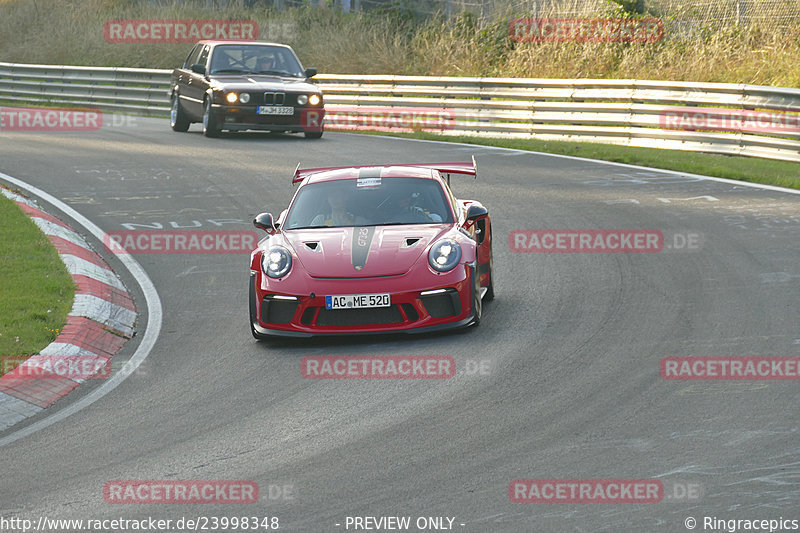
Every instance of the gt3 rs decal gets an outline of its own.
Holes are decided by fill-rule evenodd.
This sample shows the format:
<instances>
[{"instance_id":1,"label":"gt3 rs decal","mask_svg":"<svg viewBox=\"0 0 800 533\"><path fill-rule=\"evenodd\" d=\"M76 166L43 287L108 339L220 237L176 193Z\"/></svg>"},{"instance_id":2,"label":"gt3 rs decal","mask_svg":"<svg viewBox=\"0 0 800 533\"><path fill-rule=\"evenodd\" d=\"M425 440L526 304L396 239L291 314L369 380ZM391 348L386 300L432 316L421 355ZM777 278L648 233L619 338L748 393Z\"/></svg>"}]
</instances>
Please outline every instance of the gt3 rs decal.
<instances>
[{"instance_id":1,"label":"gt3 rs decal","mask_svg":"<svg viewBox=\"0 0 800 533\"><path fill-rule=\"evenodd\" d=\"M358 271L362 270L366 263L368 257L369 251L375 232L375 226L368 227L355 227L353 231L353 236L351 248L351 261L354 268Z\"/></svg>"}]
</instances>

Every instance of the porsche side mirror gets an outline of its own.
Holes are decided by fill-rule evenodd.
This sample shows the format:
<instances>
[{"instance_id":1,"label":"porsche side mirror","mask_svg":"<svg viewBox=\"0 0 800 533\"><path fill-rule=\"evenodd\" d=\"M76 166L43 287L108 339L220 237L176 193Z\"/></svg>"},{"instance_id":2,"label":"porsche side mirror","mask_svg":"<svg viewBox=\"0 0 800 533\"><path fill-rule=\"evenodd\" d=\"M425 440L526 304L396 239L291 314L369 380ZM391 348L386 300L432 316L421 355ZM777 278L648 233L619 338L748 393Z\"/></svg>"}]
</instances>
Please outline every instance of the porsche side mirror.
<instances>
[{"instance_id":1,"label":"porsche side mirror","mask_svg":"<svg viewBox=\"0 0 800 533\"><path fill-rule=\"evenodd\" d=\"M307 78L311 78L317 75L318 71L317 68L307 68L305 71L305 75Z\"/></svg>"},{"instance_id":2,"label":"porsche side mirror","mask_svg":"<svg viewBox=\"0 0 800 533\"><path fill-rule=\"evenodd\" d=\"M193 72L201 75L205 75L206 71L205 67L201 64L195 64L191 65L190 70Z\"/></svg>"},{"instance_id":3,"label":"porsche side mirror","mask_svg":"<svg viewBox=\"0 0 800 533\"><path fill-rule=\"evenodd\" d=\"M274 222L273 217L270 213L262 213L257 215L253 221L254 226L264 231L269 234L274 234L277 229Z\"/></svg>"},{"instance_id":4,"label":"porsche side mirror","mask_svg":"<svg viewBox=\"0 0 800 533\"><path fill-rule=\"evenodd\" d=\"M478 205L473 204L468 208L466 216L466 220L472 222L483 216L488 215L488 211L485 207Z\"/></svg>"}]
</instances>

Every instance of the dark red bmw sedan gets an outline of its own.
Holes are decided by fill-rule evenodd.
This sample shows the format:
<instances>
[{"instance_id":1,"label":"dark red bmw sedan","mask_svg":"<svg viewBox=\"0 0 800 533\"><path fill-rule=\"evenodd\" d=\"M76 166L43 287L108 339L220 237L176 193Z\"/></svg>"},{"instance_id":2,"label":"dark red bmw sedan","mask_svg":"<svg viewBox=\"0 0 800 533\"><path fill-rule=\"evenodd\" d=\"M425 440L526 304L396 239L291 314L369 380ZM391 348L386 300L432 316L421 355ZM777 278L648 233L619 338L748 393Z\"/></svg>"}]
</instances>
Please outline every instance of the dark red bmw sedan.
<instances>
[{"instance_id":1,"label":"dark red bmw sedan","mask_svg":"<svg viewBox=\"0 0 800 533\"><path fill-rule=\"evenodd\" d=\"M169 95L171 102L170 122L173 131L186 132L195 121L202 123L204 134L209 137L218 136L221 131L261 130L283 132L303 132L307 138L320 138L323 133L325 112L321 90L309 81L318 72L312 68L304 69L291 47L280 44L260 42L202 41L195 45L182 66L173 71Z\"/></svg>"}]
</instances>

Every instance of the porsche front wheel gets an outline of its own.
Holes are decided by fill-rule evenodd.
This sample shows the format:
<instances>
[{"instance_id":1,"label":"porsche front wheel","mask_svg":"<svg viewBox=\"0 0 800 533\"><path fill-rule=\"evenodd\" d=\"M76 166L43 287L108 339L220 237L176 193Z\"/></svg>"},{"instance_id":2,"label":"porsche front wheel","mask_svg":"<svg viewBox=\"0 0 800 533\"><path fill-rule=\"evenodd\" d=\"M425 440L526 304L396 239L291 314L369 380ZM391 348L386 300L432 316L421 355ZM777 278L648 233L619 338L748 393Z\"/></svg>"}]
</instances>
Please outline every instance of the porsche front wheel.
<instances>
[{"instance_id":1,"label":"porsche front wheel","mask_svg":"<svg viewBox=\"0 0 800 533\"><path fill-rule=\"evenodd\" d=\"M480 323L482 314L482 301L481 292L480 277L477 272L477 267L473 272L473 301L472 305L473 317L472 325L476 326Z\"/></svg>"},{"instance_id":2,"label":"porsche front wheel","mask_svg":"<svg viewBox=\"0 0 800 533\"><path fill-rule=\"evenodd\" d=\"M490 245L490 255L488 264L489 278L489 283L486 288L486 292L482 300L491 301L495 298L494 287L493 257L492 250Z\"/></svg>"},{"instance_id":3,"label":"porsche front wheel","mask_svg":"<svg viewBox=\"0 0 800 533\"><path fill-rule=\"evenodd\" d=\"M257 332L254 326L257 322L256 294L255 287L255 280L254 278L250 280L249 295L249 321L251 333L256 340L263 340L265 337Z\"/></svg>"}]
</instances>

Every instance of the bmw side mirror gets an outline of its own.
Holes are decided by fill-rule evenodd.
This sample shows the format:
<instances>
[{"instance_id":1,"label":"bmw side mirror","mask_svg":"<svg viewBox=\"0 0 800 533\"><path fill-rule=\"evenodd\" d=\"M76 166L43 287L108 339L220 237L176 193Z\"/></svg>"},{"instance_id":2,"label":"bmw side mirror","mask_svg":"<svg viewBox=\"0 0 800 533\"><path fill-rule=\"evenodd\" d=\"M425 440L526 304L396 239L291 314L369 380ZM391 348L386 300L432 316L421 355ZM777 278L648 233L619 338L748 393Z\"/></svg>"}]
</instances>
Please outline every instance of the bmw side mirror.
<instances>
[{"instance_id":1,"label":"bmw side mirror","mask_svg":"<svg viewBox=\"0 0 800 533\"><path fill-rule=\"evenodd\" d=\"M466 216L466 220L471 222L476 220L488 214L488 210L482 206L473 204L468 208Z\"/></svg>"},{"instance_id":2,"label":"bmw side mirror","mask_svg":"<svg viewBox=\"0 0 800 533\"><path fill-rule=\"evenodd\" d=\"M269 234L274 234L277 228L274 223L273 216L269 213L262 213L257 215L253 221L254 226L264 231Z\"/></svg>"},{"instance_id":3,"label":"bmw side mirror","mask_svg":"<svg viewBox=\"0 0 800 533\"><path fill-rule=\"evenodd\" d=\"M307 78L311 78L317 75L318 71L316 68L307 68L305 71L305 75Z\"/></svg>"},{"instance_id":4,"label":"bmw side mirror","mask_svg":"<svg viewBox=\"0 0 800 533\"><path fill-rule=\"evenodd\" d=\"M201 64L195 64L191 65L190 70L193 72L201 75L205 75L206 71L205 67Z\"/></svg>"}]
</instances>

